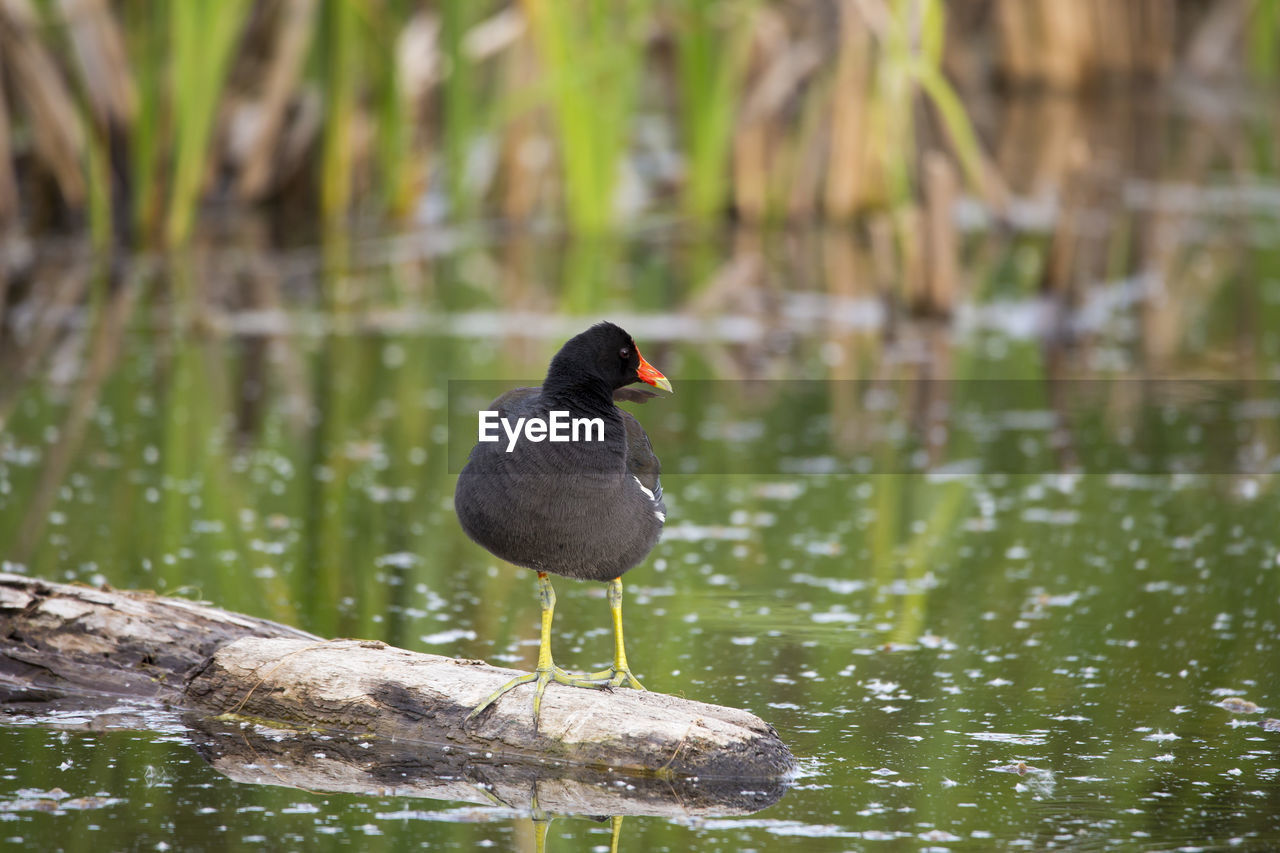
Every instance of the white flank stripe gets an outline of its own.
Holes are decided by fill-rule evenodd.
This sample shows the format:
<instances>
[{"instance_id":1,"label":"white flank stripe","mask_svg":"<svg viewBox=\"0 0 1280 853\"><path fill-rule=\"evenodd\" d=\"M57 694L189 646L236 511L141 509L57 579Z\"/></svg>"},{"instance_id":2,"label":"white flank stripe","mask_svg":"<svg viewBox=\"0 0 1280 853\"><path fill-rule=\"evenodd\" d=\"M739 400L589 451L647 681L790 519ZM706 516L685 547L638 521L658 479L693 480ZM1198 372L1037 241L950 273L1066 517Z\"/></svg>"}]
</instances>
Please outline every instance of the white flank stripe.
<instances>
[{"instance_id":1,"label":"white flank stripe","mask_svg":"<svg viewBox=\"0 0 1280 853\"><path fill-rule=\"evenodd\" d=\"M664 513L658 511L654 511L654 515L660 522L665 523L666 518Z\"/></svg>"},{"instance_id":2,"label":"white flank stripe","mask_svg":"<svg viewBox=\"0 0 1280 853\"><path fill-rule=\"evenodd\" d=\"M643 485L639 478L633 475L633 478L642 491L648 496L650 500L656 500L654 492L647 488Z\"/></svg>"}]
</instances>

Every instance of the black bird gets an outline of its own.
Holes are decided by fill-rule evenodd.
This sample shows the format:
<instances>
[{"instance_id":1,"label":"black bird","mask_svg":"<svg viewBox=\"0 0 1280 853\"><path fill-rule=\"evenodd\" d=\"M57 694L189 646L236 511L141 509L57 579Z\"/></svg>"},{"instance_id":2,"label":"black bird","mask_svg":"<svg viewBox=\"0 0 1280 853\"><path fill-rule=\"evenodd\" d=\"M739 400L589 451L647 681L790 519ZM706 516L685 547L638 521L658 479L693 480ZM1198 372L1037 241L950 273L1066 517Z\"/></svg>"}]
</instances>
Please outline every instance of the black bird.
<instances>
[{"instance_id":1,"label":"black bird","mask_svg":"<svg viewBox=\"0 0 1280 853\"><path fill-rule=\"evenodd\" d=\"M585 428L569 441L531 440L531 432L511 443L502 429L498 441L479 441L459 477L453 502L461 525L471 539L501 559L537 571L542 612L539 656L536 671L513 679L489 696L467 716L472 720L504 694L522 684L535 682L534 718L537 723L543 693L550 682L592 688L626 686L644 690L629 668L623 646L621 574L640 563L657 542L665 519L659 464L646 433L633 416L615 406L615 398L642 402L655 392L625 387L639 381L671 392L670 382L643 359L629 333L605 321L568 340L551 361L543 386L506 391L489 406L512 426L521 418L550 421L553 412L567 412L560 418L585 419ZM556 597L547 573L583 580L607 581L615 638L614 664L608 669L592 674L571 674L554 665L549 639ZM603 430L590 426L598 418Z\"/></svg>"}]
</instances>

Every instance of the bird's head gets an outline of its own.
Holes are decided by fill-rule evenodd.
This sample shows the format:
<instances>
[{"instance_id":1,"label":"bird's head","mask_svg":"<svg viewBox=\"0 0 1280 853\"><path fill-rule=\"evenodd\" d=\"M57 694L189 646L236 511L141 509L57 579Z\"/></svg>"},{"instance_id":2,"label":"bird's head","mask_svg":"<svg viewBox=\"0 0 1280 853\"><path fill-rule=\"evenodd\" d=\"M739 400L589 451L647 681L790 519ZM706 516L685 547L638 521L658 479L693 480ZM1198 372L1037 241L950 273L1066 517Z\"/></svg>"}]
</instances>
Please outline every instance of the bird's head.
<instances>
[{"instance_id":1,"label":"bird's head","mask_svg":"<svg viewBox=\"0 0 1280 853\"><path fill-rule=\"evenodd\" d=\"M547 376L548 386L566 386L586 383L595 384L603 383L611 391L640 381L669 392L673 389L667 378L644 360L631 336L614 323L602 322L591 327L568 341L553 358Z\"/></svg>"}]
</instances>

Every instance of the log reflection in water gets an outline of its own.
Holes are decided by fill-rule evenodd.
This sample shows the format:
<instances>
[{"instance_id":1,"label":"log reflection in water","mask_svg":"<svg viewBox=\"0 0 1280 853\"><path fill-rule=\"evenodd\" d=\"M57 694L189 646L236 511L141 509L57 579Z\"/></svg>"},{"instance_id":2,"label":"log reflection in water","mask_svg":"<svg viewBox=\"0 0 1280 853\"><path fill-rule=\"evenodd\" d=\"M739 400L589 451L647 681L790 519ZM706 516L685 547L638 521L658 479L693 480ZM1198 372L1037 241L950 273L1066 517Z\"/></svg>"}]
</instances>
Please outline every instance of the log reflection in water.
<instances>
[{"instance_id":1,"label":"log reflection in water","mask_svg":"<svg viewBox=\"0 0 1280 853\"><path fill-rule=\"evenodd\" d=\"M787 779L742 781L733 779L621 773L605 767L584 767L547 761L515 762L473 750L418 743L397 743L386 739L337 737L302 731L289 731L188 715L185 719L198 754L222 774L241 783L281 785L308 790L343 792L375 796L423 797L503 806L520 811L540 810L552 814L684 816L742 815L756 812L778 801L791 783Z\"/></svg>"}]
</instances>

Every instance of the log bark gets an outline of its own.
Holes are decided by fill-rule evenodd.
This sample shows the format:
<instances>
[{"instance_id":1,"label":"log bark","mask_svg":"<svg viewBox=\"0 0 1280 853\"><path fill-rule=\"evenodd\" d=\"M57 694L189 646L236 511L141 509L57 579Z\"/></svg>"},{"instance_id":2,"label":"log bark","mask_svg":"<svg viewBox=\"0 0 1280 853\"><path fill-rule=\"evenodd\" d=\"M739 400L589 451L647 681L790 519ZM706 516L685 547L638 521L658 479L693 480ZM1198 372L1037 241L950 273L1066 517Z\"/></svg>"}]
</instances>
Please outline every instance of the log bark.
<instances>
[{"instance_id":1,"label":"log bark","mask_svg":"<svg viewBox=\"0 0 1280 853\"><path fill-rule=\"evenodd\" d=\"M184 697L189 707L300 728L342 732L490 752L500 760L546 760L632 772L747 779L776 778L792 770L790 754L770 726L748 712L646 691L582 689L551 685L544 696L539 724L535 729L532 712L532 685L510 692L471 724L464 721L467 714L493 691L520 672L486 664L412 652L369 641L349 640L315 642L293 639L244 638L221 648L189 683Z\"/></svg>"},{"instance_id":2,"label":"log bark","mask_svg":"<svg viewBox=\"0 0 1280 853\"><path fill-rule=\"evenodd\" d=\"M545 693L539 725L533 725L531 685L510 692L472 723L464 719L472 708L517 672L470 661L418 653L364 640L323 640L293 628L185 600L0 574L0 707L56 699L122 697L133 703L182 709L197 748L215 767L233 778L316 789L383 792L518 804L522 790L543 809L607 814L742 813L757 810L782 796L795 761L773 728L750 713L651 692L571 688L552 684Z\"/></svg>"},{"instance_id":3,"label":"log bark","mask_svg":"<svg viewBox=\"0 0 1280 853\"><path fill-rule=\"evenodd\" d=\"M314 635L273 622L230 612L185 599L159 597L153 593L54 583L14 574L0 573L0 685L57 694L139 697L181 706L184 683L220 648L242 637L282 637L318 641Z\"/></svg>"}]
</instances>

